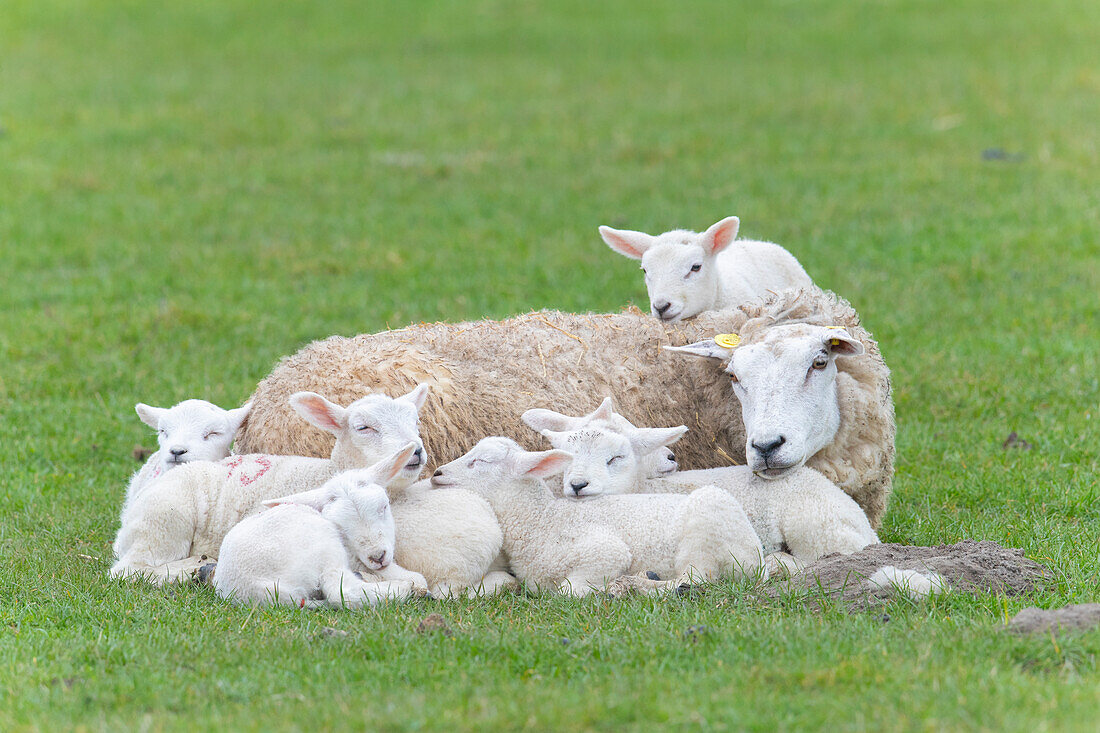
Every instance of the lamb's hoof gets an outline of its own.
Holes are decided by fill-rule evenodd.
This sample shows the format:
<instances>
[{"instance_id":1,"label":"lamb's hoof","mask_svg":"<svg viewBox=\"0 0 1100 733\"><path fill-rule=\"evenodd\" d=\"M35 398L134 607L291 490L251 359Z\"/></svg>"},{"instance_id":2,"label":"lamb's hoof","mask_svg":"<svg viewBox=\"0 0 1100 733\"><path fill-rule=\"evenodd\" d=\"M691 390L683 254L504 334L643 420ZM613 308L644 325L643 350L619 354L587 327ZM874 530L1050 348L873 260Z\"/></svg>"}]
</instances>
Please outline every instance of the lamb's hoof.
<instances>
[{"instance_id":1,"label":"lamb's hoof","mask_svg":"<svg viewBox=\"0 0 1100 733\"><path fill-rule=\"evenodd\" d=\"M661 579L658 574L653 571L646 571L645 576L650 580L656 581L660 581Z\"/></svg>"},{"instance_id":2,"label":"lamb's hoof","mask_svg":"<svg viewBox=\"0 0 1100 733\"><path fill-rule=\"evenodd\" d=\"M212 584L216 568L216 562L209 562L199 567L196 574L196 581L200 584L208 585Z\"/></svg>"},{"instance_id":3,"label":"lamb's hoof","mask_svg":"<svg viewBox=\"0 0 1100 733\"><path fill-rule=\"evenodd\" d=\"M414 586L410 593L410 597L432 599L433 597L429 589L425 587Z\"/></svg>"}]
</instances>

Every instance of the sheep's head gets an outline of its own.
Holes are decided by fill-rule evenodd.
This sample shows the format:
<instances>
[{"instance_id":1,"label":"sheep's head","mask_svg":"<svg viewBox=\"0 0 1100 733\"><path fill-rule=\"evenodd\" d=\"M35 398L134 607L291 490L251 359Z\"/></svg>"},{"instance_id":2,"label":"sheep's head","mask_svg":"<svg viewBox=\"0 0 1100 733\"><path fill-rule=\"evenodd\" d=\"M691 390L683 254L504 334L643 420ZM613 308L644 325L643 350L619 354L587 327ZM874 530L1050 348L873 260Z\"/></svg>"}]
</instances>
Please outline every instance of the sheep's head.
<instances>
[{"instance_id":1,"label":"sheep's head","mask_svg":"<svg viewBox=\"0 0 1100 733\"><path fill-rule=\"evenodd\" d=\"M591 427L595 427L629 436L632 432L639 429L625 417L614 410L611 398L607 396L595 411L583 416L575 417L540 408L531 409L522 414L522 419L527 425L550 439L555 448L568 449L564 446L554 442L551 433L569 433ZM662 445L640 457L640 475L645 478L654 478L671 474L679 469L673 451L666 445Z\"/></svg>"},{"instance_id":2,"label":"sheep's head","mask_svg":"<svg viewBox=\"0 0 1100 733\"><path fill-rule=\"evenodd\" d=\"M731 381L733 391L740 401L745 428L747 463L754 473L765 478L775 478L801 465L832 441L839 427L840 417L837 396L835 358L864 354L863 344L841 328L801 324L785 324L765 329L750 343L744 342L732 348L720 345L712 339L669 350L722 360Z\"/></svg>"},{"instance_id":3,"label":"sheep's head","mask_svg":"<svg viewBox=\"0 0 1100 733\"><path fill-rule=\"evenodd\" d=\"M277 499L264 501L264 505L295 504L312 508L337 527L349 552L355 555L364 566L372 570L382 570L394 560L395 527L385 486L404 470L418 445L410 442L396 453L368 468L354 469L338 474L317 489Z\"/></svg>"},{"instance_id":4,"label":"sheep's head","mask_svg":"<svg viewBox=\"0 0 1100 733\"><path fill-rule=\"evenodd\" d=\"M646 457L657 454L681 437L688 429L683 426L672 428L637 428L632 426L617 430L592 426L569 432L542 431L554 447L572 455L572 461L563 474L563 494L568 497L629 493L635 491L639 482L648 477Z\"/></svg>"},{"instance_id":5,"label":"sheep's head","mask_svg":"<svg viewBox=\"0 0 1100 733\"><path fill-rule=\"evenodd\" d=\"M738 217L728 217L715 224L701 234L684 230L676 230L655 236L644 233L601 226L599 231L603 239L613 250L633 259L640 260L653 314L665 322L675 322L714 308L718 290L718 278L715 257L734 241L739 227Z\"/></svg>"},{"instance_id":6,"label":"sheep's head","mask_svg":"<svg viewBox=\"0 0 1100 733\"><path fill-rule=\"evenodd\" d=\"M388 484L387 488L404 489L417 479L426 461L425 451L419 434L418 415L427 397L429 385L423 383L407 394L395 399L381 394L371 394L354 402L345 409L314 392L298 392L291 396L290 403L299 415L318 428L333 433L337 438L331 457L342 469L359 468L373 464L408 443L415 443L416 448L407 466Z\"/></svg>"},{"instance_id":7,"label":"sheep's head","mask_svg":"<svg viewBox=\"0 0 1100 733\"><path fill-rule=\"evenodd\" d=\"M191 399L179 403L171 408L159 408L137 402L135 409L139 417L144 423L157 430L160 453L160 470L166 471L191 461L217 461L229 456L235 435L250 409L250 403L236 409L226 410L203 400Z\"/></svg>"},{"instance_id":8,"label":"sheep's head","mask_svg":"<svg viewBox=\"0 0 1100 733\"><path fill-rule=\"evenodd\" d=\"M541 479L563 471L571 459L568 453L557 450L534 452L525 451L519 444L507 437L485 437L463 456L437 469L431 480L433 488L460 487L491 496L495 488L518 479Z\"/></svg>"}]
</instances>

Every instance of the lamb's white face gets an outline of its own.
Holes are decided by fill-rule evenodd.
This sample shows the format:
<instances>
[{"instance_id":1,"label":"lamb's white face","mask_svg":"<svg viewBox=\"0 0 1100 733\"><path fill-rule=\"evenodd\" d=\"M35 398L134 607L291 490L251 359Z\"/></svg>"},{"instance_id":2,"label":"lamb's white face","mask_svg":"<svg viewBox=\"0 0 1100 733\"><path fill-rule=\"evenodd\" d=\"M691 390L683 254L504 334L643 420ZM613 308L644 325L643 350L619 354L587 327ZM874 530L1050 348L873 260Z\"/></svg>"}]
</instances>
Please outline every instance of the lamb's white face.
<instances>
[{"instance_id":1,"label":"lamb's white face","mask_svg":"<svg viewBox=\"0 0 1100 733\"><path fill-rule=\"evenodd\" d=\"M159 408L140 403L135 406L136 412L144 423L157 430L160 459L159 469L163 472L192 461L218 461L228 456L235 436L249 409L249 405L231 410L225 410L204 400L190 399L169 408Z\"/></svg>"},{"instance_id":2,"label":"lamb's white face","mask_svg":"<svg viewBox=\"0 0 1100 733\"><path fill-rule=\"evenodd\" d=\"M643 477L639 470L639 461L629 440L622 434L596 428L583 428L570 433L548 434L553 446L570 454L573 460L563 475L562 487L565 497L580 497L604 494L630 493Z\"/></svg>"},{"instance_id":3,"label":"lamb's white face","mask_svg":"<svg viewBox=\"0 0 1100 733\"><path fill-rule=\"evenodd\" d=\"M801 465L832 441L839 427L840 415L837 397L835 357L863 354L863 345L842 329L802 324L791 324L769 328L760 341L730 349L719 347L711 340L672 350L717 358L727 362L726 371L730 376L733 391L740 401L746 434L746 454L749 467L762 478L776 478Z\"/></svg>"},{"instance_id":4,"label":"lamb's white face","mask_svg":"<svg viewBox=\"0 0 1100 733\"><path fill-rule=\"evenodd\" d=\"M418 414L427 397L428 385L421 385L408 394L395 398L380 394L369 395L354 402L346 408L342 408L314 393L304 392L294 394L290 403L299 414L314 425L337 435L340 444L333 452L342 451L351 464L359 466L370 465L390 455L408 443L415 443L416 449L409 462L389 484L390 488L405 488L418 478L427 458L419 432Z\"/></svg>"},{"instance_id":5,"label":"lamb's white face","mask_svg":"<svg viewBox=\"0 0 1100 733\"><path fill-rule=\"evenodd\" d=\"M322 510L322 516L337 525L344 537L346 546L370 570L382 570L393 561L395 541L395 527L387 495L384 489L376 484L361 483L351 488L338 489L336 498Z\"/></svg>"},{"instance_id":6,"label":"lamb's white face","mask_svg":"<svg viewBox=\"0 0 1100 733\"><path fill-rule=\"evenodd\" d=\"M716 256L735 239L739 224L737 217L727 217L702 233L676 229L654 237L645 233L601 227L600 234L611 248L623 255L640 260L653 315L666 322L675 322L714 308L717 295L717 277Z\"/></svg>"},{"instance_id":7,"label":"lamb's white face","mask_svg":"<svg viewBox=\"0 0 1100 733\"><path fill-rule=\"evenodd\" d=\"M491 498L498 488L518 478L542 479L563 470L570 460L570 456L562 451L527 452L514 440L494 436L484 438L465 455L437 469L431 480L432 488L464 488Z\"/></svg>"}]
</instances>

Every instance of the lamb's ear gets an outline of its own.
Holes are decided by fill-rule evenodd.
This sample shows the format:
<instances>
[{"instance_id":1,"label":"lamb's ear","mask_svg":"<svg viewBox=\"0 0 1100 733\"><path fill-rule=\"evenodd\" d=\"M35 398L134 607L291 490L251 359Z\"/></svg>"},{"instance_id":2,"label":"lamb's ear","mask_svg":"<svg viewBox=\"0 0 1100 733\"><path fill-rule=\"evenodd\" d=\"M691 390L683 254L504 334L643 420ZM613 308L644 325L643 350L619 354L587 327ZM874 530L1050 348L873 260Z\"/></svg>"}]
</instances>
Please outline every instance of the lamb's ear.
<instances>
[{"instance_id":1,"label":"lamb's ear","mask_svg":"<svg viewBox=\"0 0 1100 733\"><path fill-rule=\"evenodd\" d=\"M230 434L235 434L249 413L253 403L249 402L238 408L227 410L227 418Z\"/></svg>"},{"instance_id":2,"label":"lamb's ear","mask_svg":"<svg viewBox=\"0 0 1100 733\"><path fill-rule=\"evenodd\" d=\"M626 230L618 230L605 226L599 226L599 232L606 244L616 252L633 259L640 260L647 249L651 248L653 241L651 235L641 232Z\"/></svg>"},{"instance_id":3,"label":"lamb's ear","mask_svg":"<svg viewBox=\"0 0 1100 733\"><path fill-rule=\"evenodd\" d=\"M159 429L159 424L160 418L169 411L165 408L154 407L143 403L136 403L135 410L142 422L155 430Z\"/></svg>"},{"instance_id":4,"label":"lamb's ear","mask_svg":"<svg viewBox=\"0 0 1100 733\"><path fill-rule=\"evenodd\" d=\"M417 443L411 442L395 454L371 466L368 470L373 482L383 487L387 486L409 462L417 447Z\"/></svg>"},{"instance_id":5,"label":"lamb's ear","mask_svg":"<svg viewBox=\"0 0 1100 733\"><path fill-rule=\"evenodd\" d=\"M551 445L556 447L563 444L568 436L573 434L569 431L540 430L540 434L546 438L551 444Z\"/></svg>"},{"instance_id":6,"label":"lamb's ear","mask_svg":"<svg viewBox=\"0 0 1100 733\"><path fill-rule=\"evenodd\" d=\"M731 216L720 221L708 228L700 238L700 244L709 255L716 255L731 244L735 239L739 229L739 217Z\"/></svg>"},{"instance_id":7,"label":"lamb's ear","mask_svg":"<svg viewBox=\"0 0 1100 733\"><path fill-rule=\"evenodd\" d=\"M613 406L612 399L609 395L601 403L597 409L586 417L587 420L602 420L607 421L613 419L615 412Z\"/></svg>"},{"instance_id":8,"label":"lamb's ear","mask_svg":"<svg viewBox=\"0 0 1100 733\"><path fill-rule=\"evenodd\" d=\"M309 507L320 512L328 504L335 500L340 493L340 489L324 486L319 488L275 499L261 501L264 507L272 507L282 504L296 504Z\"/></svg>"},{"instance_id":9,"label":"lamb's ear","mask_svg":"<svg viewBox=\"0 0 1100 733\"><path fill-rule=\"evenodd\" d=\"M733 350L719 345L712 339L708 339L703 341L697 342L680 347L666 346L662 348L668 351L687 354L694 356L719 359L727 363L732 355Z\"/></svg>"},{"instance_id":10,"label":"lamb's ear","mask_svg":"<svg viewBox=\"0 0 1100 733\"><path fill-rule=\"evenodd\" d=\"M522 421L533 429L540 432L547 431L564 431L573 429L578 418L572 417L543 408L533 408L524 412L521 416Z\"/></svg>"},{"instance_id":11,"label":"lamb's ear","mask_svg":"<svg viewBox=\"0 0 1100 733\"><path fill-rule=\"evenodd\" d=\"M331 402L322 396L313 392L297 392L289 398L290 406L302 417L311 424L323 430L336 434L342 432L346 427L346 410L342 407Z\"/></svg>"},{"instance_id":12,"label":"lamb's ear","mask_svg":"<svg viewBox=\"0 0 1100 733\"><path fill-rule=\"evenodd\" d=\"M564 471L572 459L572 455L559 449L539 452L522 452L515 457L514 464L517 474L541 479Z\"/></svg>"},{"instance_id":13,"label":"lamb's ear","mask_svg":"<svg viewBox=\"0 0 1100 733\"><path fill-rule=\"evenodd\" d=\"M831 355L840 356L860 355L864 353L865 349L861 341L851 336L845 329L838 327L828 327L824 330L823 337L825 345Z\"/></svg>"},{"instance_id":14,"label":"lamb's ear","mask_svg":"<svg viewBox=\"0 0 1100 733\"><path fill-rule=\"evenodd\" d=\"M667 428L637 428L627 436L633 448L638 455L643 456L674 443L682 437L689 429L682 425L677 427Z\"/></svg>"},{"instance_id":15,"label":"lamb's ear","mask_svg":"<svg viewBox=\"0 0 1100 733\"><path fill-rule=\"evenodd\" d=\"M421 410L426 401L428 393L431 387L429 383L422 383L417 385L413 390L399 398L405 400L412 402L418 412Z\"/></svg>"}]
</instances>

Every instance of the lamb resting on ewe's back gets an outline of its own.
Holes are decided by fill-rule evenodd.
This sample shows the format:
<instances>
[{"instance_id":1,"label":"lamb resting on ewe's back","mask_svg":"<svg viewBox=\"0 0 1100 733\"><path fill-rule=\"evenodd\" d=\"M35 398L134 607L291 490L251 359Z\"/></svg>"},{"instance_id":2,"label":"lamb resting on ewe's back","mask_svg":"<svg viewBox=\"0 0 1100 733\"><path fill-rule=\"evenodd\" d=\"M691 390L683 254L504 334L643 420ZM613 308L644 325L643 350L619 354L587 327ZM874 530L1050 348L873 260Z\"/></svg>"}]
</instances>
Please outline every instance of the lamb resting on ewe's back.
<instances>
[{"instance_id":1,"label":"lamb resting on ewe's back","mask_svg":"<svg viewBox=\"0 0 1100 733\"><path fill-rule=\"evenodd\" d=\"M676 229L656 236L641 232L600 227L601 238L616 252L641 262L653 315L665 321L673 322L693 317L704 311L734 308L782 289L812 287L812 281L795 257L781 246L770 242L735 239L739 228L739 218L731 216L719 221L702 233Z\"/></svg>"},{"instance_id":2,"label":"lamb resting on ewe's back","mask_svg":"<svg viewBox=\"0 0 1100 733\"><path fill-rule=\"evenodd\" d=\"M608 394L630 420L647 425L686 425L692 430L677 446L679 467L691 470L747 462L766 477L806 463L853 496L877 528L885 510L892 476L895 428L888 370L870 333L861 327L857 313L838 296L813 288L785 291L729 311L707 312L689 321L667 325L633 308L616 314L568 314L545 310L498 321L422 325L352 338L334 337L313 343L281 361L251 396L252 409L238 437L241 451L327 456L333 436L304 428L286 403L292 393L311 389L344 401L370 391L395 392L424 381L433 387L421 415L421 434L431 447L436 465L457 459L484 435L505 435L534 450L540 442L519 419L523 411L541 406L572 414L593 409ZM739 334L737 349L716 349L715 334ZM692 359L662 348L693 344L690 353L717 358ZM737 393L731 386L731 376L738 377Z\"/></svg>"}]
</instances>

